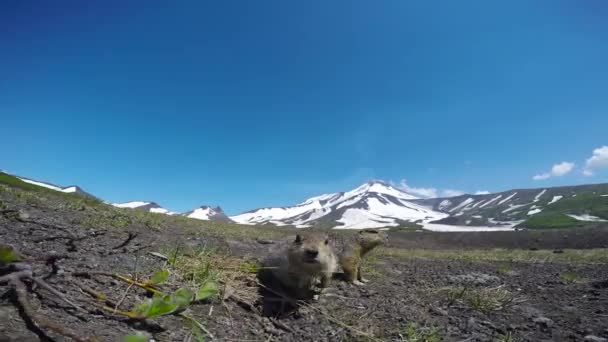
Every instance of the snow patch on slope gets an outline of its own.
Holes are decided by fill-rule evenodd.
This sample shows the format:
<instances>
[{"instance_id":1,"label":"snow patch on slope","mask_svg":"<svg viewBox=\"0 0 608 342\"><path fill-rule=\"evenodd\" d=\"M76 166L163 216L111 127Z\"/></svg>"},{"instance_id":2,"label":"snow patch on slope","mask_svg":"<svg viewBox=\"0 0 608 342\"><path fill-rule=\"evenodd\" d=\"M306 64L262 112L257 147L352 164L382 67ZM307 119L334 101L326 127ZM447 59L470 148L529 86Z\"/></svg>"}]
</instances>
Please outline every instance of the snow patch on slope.
<instances>
[{"instance_id":1,"label":"snow patch on slope","mask_svg":"<svg viewBox=\"0 0 608 342\"><path fill-rule=\"evenodd\" d=\"M505 203L515 196L517 193L518 192L514 192L514 193L502 200L497 204L500 205L501 205Z\"/></svg>"},{"instance_id":2,"label":"snow patch on slope","mask_svg":"<svg viewBox=\"0 0 608 342\"><path fill-rule=\"evenodd\" d=\"M187 217L201 220L210 220L210 219L215 213L215 212L212 208L209 207L205 208L198 208L188 215L187 216Z\"/></svg>"},{"instance_id":3,"label":"snow patch on slope","mask_svg":"<svg viewBox=\"0 0 608 342\"><path fill-rule=\"evenodd\" d=\"M429 223L423 223L424 229L433 231L444 232L464 232L487 231L510 231L515 229L511 226L502 226L498 227L484 226L464 226L452 225Z\"/></svg>"},{"instance_id":4,"label":"snow patch on slope","mask_svg":"<svg viewBox=\"0 0 608 342\"><path fill-rule=\"evenodd\" d=\"M568 214L568 216L575 219L580 221L599 222L608 222L608 220L603 219L596 216L593 216L588 214L576 215L572 214Z\"/></svg>"},{"instance_id":5,"label":"snow patch on slope","mask_svg":"<svg viewBox=\"0 0 608 342\"><path fill-rule=\"evenodd\" d=\"M556 195L558 196L553 196L552 200L549 203L548 201L548 205L551 204L552 204L558 201L564 197L561 195Z\"/></svg>"},{"instance_id":6,"label":"snow patch on slope","mask_svg":"<svg viewBox=\"0 0 608 342\"><path fill-rule=\"evenodd\" d=\"M135 201L131 201L133 202L117 203L112 203L113 206L121 208L136 208L151 204L151 202Z\"/></svg>"},{"instance_id":7,"label":"snow patch on slope","mask_svg":"<svg viewBox=\"0 0 608 342\"><path fill-rule=\"evenodd\" d=\"M548 190L546 189L543 190L538 194L535 196L534 201L534 202L538 202L539 201L541 196Z\"/></svg>"},{"instance_id":8,"label":"snow patch on slope","mask_svg":"<svg viewBox=\"0 0 608 342\"><path fill-rule=\"evenodd\" d=\"M480 208L483 208L499 199L503 196L501 195L499 195L491 199L487 202L480 206Z\"/></svg>"},{"instance_id":9,"label":"snow patch on slope","mask_svg":"<svg viewBox=\"0 0 608 342\"><path fill-rule=\"evenodd\" d=\"M468 198L462 202L457 206L449 210L449 212L453 212L459 209L464 207L473 202L474 202L474 199L472 198Z\"/></svg>"}]
</instances>

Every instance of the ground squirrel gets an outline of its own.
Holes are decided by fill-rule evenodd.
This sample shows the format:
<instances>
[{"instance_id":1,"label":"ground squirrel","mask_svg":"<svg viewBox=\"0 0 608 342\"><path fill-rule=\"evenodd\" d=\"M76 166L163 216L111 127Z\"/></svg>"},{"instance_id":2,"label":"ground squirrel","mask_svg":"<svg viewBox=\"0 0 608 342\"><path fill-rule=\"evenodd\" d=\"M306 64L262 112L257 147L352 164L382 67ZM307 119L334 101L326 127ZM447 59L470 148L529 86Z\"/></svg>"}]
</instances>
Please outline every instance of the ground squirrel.
<instances>
[{"instance_id":1,"label":"ground squirrel","mask_svg":"<svg viewBox=\"0 0 608 342\"><path fill-rule=\"evenodd\" d=\"M273 280L279 280L282 292L290 296L300 299L308 298L312 293L313 288L317 286L322 290L328 286L333 274L337 268L337 259L329 244L329 241L326 235L318 233L309 233L305 234L297 234L295 240L290 244L286 250L269 257L264 261L262 270L267 281L269 275L273 278L272 283L277 283Z\"/></svg>"},{"instance_id":2,"label":"ground squirrel","mask_svg":"<svg viewBox=\"0 0 608 342\"><path fill-rule=\"evenodd\" d=\"M369 229L367 229L359 232L354 240L347 244L344 249L339 258L340 265L344 272L347 281L357 285L365 285L363 284L369 280L363 278L361 272L361 264L363 256L377 246L386 243L388 239L387 232Z\"/></svg>"}]
</instances>

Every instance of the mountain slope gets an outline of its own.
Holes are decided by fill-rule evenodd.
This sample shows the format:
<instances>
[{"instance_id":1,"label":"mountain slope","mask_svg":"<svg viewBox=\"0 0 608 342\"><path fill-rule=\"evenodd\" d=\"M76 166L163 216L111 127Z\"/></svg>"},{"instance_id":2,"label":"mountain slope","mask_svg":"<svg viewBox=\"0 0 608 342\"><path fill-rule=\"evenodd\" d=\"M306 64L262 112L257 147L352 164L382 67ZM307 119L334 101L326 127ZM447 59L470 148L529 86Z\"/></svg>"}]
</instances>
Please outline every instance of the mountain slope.
<instances>
[{"instance_id":1,"label":"mountain slope","mask_svg":"<svg viewBox=\"0 0 608 342\"><path fill-rule=\"evenodd\" d=\"M28 178L15 175L2 171L0 171L0 174L7 175L4 177L11 177L15 179L26 183L35 186L41 187L52 190L64 193L73 194L79 195L91 198L96 199L96 197L86 192L80 187L75 185L71 185L66 187L59 186L51 183L40 181L35 180Z\"/></svg>"},{"instance_id":2,"label":"mountain slope","mask_svg":"<svg viewBox=\"0 0 608 342\"><path fill-rule=\"evenodd\" d=\"M202 206L198 208L186 213L180 215L201 220L219 221L222 222L228 222L233 223L231 222L235 222L228 217L227 217L223 211L220 207Z\"/></svg>"},{"instance_id":3,"label":"mountain slope","mask_svg":"<svg viewBox=\"0 0 608 342\"><path fill-rule=\"evenodd\" d=\"M593 184L587 185L532 189L519 189L484 195L465 195L449 198L424 199L414 200L418 204L427 206L451 216L436 221L439 223L455 225L486 226L500 225L506 222L519 222L521 227L552 226L559 222L564 226L577 225L577 221L581 222L601 222L608 219L608 184Z\"/></svg>"},{"instance_id":4,"label":"mountain slope","mask_svg":"<svg viewBox=\"0 0 608 342\"><path fill-rule=\"evenodd\" d=\"M371 181L351 191L323 195L311 198L301 203L291 207L271 208L262 208L231 217L235 222L245 224L256 224L293 225L299 227L319 226L346 229L358 229L365 228L398 226L405 222L412 222L416 221L427 222L443 218L447 215L413 202L418 198L381 181Z\"/></svg>"},{"instance_id":5,"label":"mountain slope","mask_svg":"<svg viewBox=\"0 0 608 342\"><path fill-rule=\"evenodd\" d=\"M154 202L132 201L133 202L117 203L112 203L113 206L121 208L127 208L141 210L154 213L159 213L169 215L176 215L177 213L169 211L169 210L161 206Z\"/></svg>"}]
</instances>

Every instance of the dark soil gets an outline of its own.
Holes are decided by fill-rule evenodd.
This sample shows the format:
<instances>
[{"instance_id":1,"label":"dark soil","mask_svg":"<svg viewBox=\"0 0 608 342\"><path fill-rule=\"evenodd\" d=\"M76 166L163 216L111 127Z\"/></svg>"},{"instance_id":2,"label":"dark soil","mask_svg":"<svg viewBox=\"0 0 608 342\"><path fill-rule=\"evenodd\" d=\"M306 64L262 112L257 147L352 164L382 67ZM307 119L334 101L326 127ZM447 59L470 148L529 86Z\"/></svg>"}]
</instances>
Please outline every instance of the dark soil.
<instances>
[{"instance_id":1,"label":"dark soil","mask_svg":"<svg viewBox=\"0 0 608 342\"><path fill-rule=\"evenodd\" d=\"M190 311L213 335L215 340L228 341L406 341L426 335L428 341L508 341L509 336L514 341L582 341L590 335L608 339L608 283L608 264L514 263L471 263L463 261L384 258L372 257L364 269L372 282L361 288L336 279L318 302L309 302L282 318L263 317L259 302L250 303L218 298L191 306ZM157 231L134 224L125 229L91 229L78 223L82 211L20 205L6 194L0 194L4 207L0 216L0 243L10 245L28 258L24 262L33 266L34 274L86 309L80 313L54 295L26 279L30 301L38 313L85 338L94 338L99 341L121 341L125 335L141 333L157 341L189 341L190 331L179 316L167 316L141 321L133 320L100 310L90 305L92 299L74 281L105 294L114 302L122 301L120 308L127 310L146 298L146 292L134 287L127 292L128 285L112 278L100 276L87 277L69 276L75 272L105 271L129 275L149 275L164 266L165 261L148 253L168 250L178 245L183 247L212 246L238 257L261 258L278 247L271 241L240 240L194 233L173 225ZM515 232L511 233L400 233L390 235L391 247L404 248L530 248L549 249L606 247L608 236L605 231L561 231L550 233ZM20 309L13 289L6 283L0 285L0 341L66 341L71 340L47 329L38 329ZM483 309L484 304L498 297L497 293L508 294L503 306ZM250 283L251 290L255 292L257 284Z\"/></svg>"}]
</instances>

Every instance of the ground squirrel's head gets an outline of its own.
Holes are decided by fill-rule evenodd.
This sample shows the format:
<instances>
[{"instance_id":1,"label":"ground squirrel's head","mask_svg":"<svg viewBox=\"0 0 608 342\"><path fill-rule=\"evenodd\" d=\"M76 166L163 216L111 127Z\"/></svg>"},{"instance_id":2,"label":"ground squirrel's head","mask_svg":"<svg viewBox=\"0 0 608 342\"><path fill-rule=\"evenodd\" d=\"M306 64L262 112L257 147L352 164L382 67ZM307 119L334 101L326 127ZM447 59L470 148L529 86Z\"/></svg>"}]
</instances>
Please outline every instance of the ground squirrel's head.
<instances>
[{"instance_id":1,"label":"ground squirrel's head","mask_svg":"<svg viewBox=\"0 0 608 342\"><path fill-rule=\"evenodd\" d=\"M290 246L290 259L300 264L304 267L310 268L314 268L318 267L327 261L328 256L332 253L329 244L329 238L324 234L316 233L318 234L297 234L295 239Z\"/></svg>"},{"instance_id":2,"label":"ground squirrel's head","mask_svg":"<svg viewBox=\"0 0 608 342\"><path fill-rule=\"evenodd\" d=\"M370 229L364 229L359 232L357 239L362 248L370 250L379 245L386 244L388 241L388 236L386 232L378 230Z\"/></svg>"}]
</instances>

